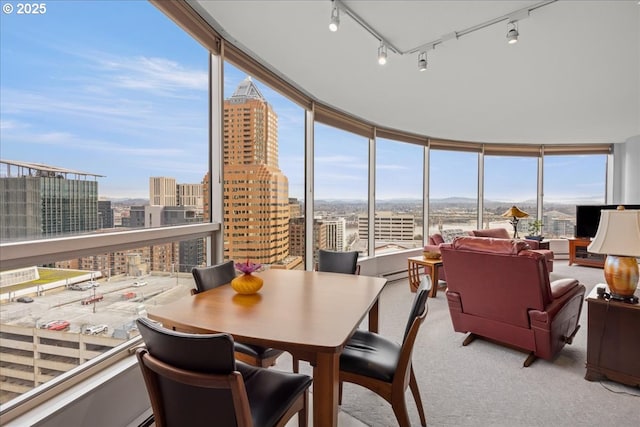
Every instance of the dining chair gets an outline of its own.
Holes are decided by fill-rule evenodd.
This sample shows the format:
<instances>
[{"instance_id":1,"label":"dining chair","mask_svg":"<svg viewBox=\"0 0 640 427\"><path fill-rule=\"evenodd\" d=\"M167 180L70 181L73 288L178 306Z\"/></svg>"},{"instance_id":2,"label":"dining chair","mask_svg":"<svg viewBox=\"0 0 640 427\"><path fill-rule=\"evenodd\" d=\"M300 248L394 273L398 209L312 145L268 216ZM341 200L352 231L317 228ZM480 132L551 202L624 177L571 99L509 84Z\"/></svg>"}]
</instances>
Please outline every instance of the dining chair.
<instances>
[{"instance_id":1,"label":"dining chair","mask_svg":"<svg viewBox=\"0 0 640 427\"><path fill-rule=\"evenodd\" d=\"M414 345L419 329L425 318L428 311L427 298L432 285L430 276L424 276L414 298L401 345L378 334L364 330L358 329L347 343L340 357L339 379L340 383L339 396L339 402L342 403L342 388L343 382L358 384L376 393L390 403L400 427L410 427L405 397L406 388L410 388L416 403L422 426L427 426L423 407L411 360Z\"/></svg>"},{"instance_id":2,"label":"dining chair","mask_svg":"<svg viewBox=\"0 0 640 427\"><path fill-rule=\"evenodd\" d=\"M351 251L345 252L324 250L320 249L318 253L318 261L316 265L316 271L350 274L360 274L360 265L357 264L358 256L359 255L357 251Z\"/></svg>"},{"instance_id":3,"label":"dining chair","mask_svg":"<svg viewBox=\"0 0 640 427\"><path fill-rule=\"evenodd\" d=\"M196 288L191 290L192 295L229 283L236 277L236 273L234 265L234 261L230 260L219 264L206 267L196 267L191 270L195 281ZM235 342L235 353L237 359L254 366L263 367L269 367L274 365L277 358L285 351L251 344ZM294 372L299 372L295 368Z\"/></svg>"},{"instance_id":4,"label":"dining chair","mask_svg":"<svg viewBox=\"0 0 640 427\"><path fill-rule=\"evenodd\" d=\"M308 391L313 379L308 376L255 367L236 361L234 357L234 341L230 334L198 334L182 333L167 329L145 318L139 318L136 323L145 343L145 348L139 348L136 353L151 403L155 426L160 427L187 426L194 427L215 425L219 426L260 427L285 426L294 415L298 413L298 426L306 427L308 422Z\"/></svg>"}]
</instances>

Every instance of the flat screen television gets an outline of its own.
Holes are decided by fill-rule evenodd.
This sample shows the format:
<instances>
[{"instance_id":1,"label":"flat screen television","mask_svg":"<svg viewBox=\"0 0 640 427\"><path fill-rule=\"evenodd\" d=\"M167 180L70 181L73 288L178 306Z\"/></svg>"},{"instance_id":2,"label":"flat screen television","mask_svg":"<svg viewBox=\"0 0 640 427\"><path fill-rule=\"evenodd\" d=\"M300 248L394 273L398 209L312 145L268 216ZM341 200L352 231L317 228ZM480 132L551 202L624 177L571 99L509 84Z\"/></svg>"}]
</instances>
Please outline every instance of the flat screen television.
<instances>
[{"instance_id":1,"label":"flat screen television","mask_svg":"<svg viewBox=\"0 0 640 427\"><path fill-rule=\"evenodd\" d=\"M576 205L576 219L575 238L591 238L595 237L599 223L602 209L615 209L620 205L617 204L613 205ZM640 205L623 205L627 209L640 209Z\"/></svg>"}]
</instances>

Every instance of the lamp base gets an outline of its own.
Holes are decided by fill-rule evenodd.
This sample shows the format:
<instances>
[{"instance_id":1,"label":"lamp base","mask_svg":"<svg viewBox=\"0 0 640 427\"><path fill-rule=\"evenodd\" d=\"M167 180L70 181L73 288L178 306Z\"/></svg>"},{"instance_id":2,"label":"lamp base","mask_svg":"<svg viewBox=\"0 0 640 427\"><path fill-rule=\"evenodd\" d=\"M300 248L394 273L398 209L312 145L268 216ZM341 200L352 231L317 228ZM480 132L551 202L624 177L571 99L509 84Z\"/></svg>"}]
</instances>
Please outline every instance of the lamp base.
<instances>
[{"instance_id":1,"label":"lamp base","mask_svg":"<svg viewBox=\"0 0 640 427\"><path fill-rule=\"evenodd\" d=\"M637 304L639 303L639 299L638 297L634 295L630 296L624 296L611 293L610 295L610 299L616 301L632 304Z\"/></svg>"},{"instance_id":2,"label":"lamp base","mask_svg":"<svg viewBox=\"0 0 640 427\"><path fill-rule=\"evenodd\" d=\"M637 288L639 273L638 264L635 257L631 257L608 255L605 262L604 269L605 278L612 295L620 297L627 297L632 299Z\"/></svg>"}]
</instances>

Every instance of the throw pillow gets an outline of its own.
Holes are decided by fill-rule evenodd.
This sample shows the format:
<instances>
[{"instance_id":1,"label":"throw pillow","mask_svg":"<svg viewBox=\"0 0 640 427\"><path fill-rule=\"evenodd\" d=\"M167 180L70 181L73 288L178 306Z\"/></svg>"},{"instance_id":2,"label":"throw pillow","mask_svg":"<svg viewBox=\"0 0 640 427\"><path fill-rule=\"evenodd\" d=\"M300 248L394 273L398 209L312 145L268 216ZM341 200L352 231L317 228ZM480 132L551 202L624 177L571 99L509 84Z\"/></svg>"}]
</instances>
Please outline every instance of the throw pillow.
<instances>
[{"instance_id":1,"label":"throw pillow","mask_svg":"<svg viewBox=\"0 0 640 427\"><path fill-rule=\"evenodd\" d=\"M449 230L443 230L441 233L443 239L445 243L451 243L454 239L455 237L462 236L468 236L468 233L464 231L461 229L451 229Z\"/></svg>"}]
</instances>

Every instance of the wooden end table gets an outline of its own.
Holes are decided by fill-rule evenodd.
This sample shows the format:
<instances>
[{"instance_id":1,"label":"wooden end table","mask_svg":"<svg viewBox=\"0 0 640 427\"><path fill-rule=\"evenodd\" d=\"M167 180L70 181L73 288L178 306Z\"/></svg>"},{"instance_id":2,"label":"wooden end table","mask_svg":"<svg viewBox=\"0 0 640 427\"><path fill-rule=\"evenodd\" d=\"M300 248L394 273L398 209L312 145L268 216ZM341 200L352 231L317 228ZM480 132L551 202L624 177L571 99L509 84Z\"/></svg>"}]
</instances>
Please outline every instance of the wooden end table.
<instances>
[{"instance_id":1,"label":"wooden end table","mask_svg":"<svg viewBox=\"0 0 640 427\"><path fill-rule=\"evenodd\" d=\"M427 267L429 270L429 274L432 280L432 287L428 297L436 298L439 282L438 268L444 265L441 258L436 259L426 258L422 256L408 257L408 275L410 288L411 292L416 292L420 284L420 275L421 267Z\"/></svg>"},{"instance_id":2,"label":"wooden end table","mask_svg":"<svg viewBox=\"0 0 640 427\"><path fill-rule=\"evenodd\" d=\"M591 381L598 381L605 378L631 386L640 387L640 304L633 304L597 297L597 287L602 285L596 285L587 297L588 318L587 357L585 379ZM640 290L637 290L636 296L640 295Z\"/></svg>"}]
</instances>

